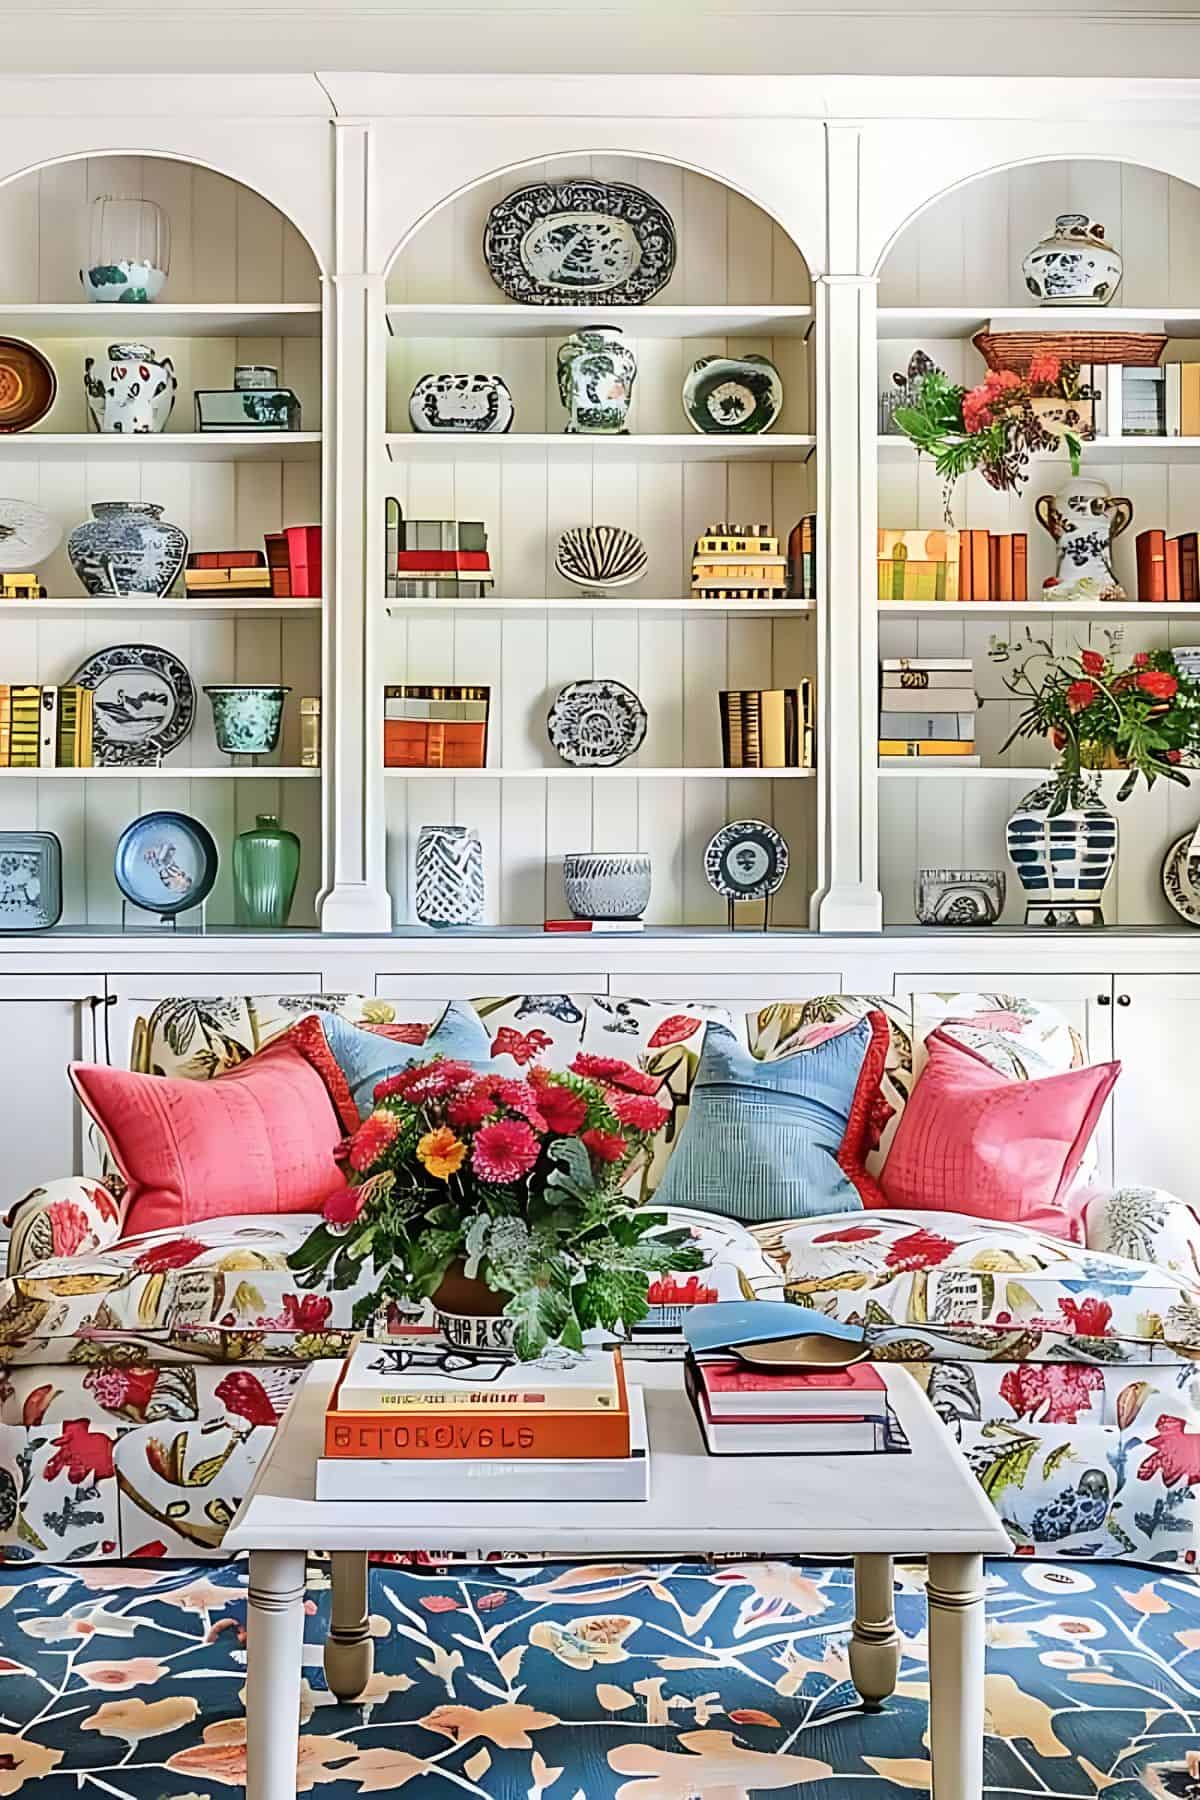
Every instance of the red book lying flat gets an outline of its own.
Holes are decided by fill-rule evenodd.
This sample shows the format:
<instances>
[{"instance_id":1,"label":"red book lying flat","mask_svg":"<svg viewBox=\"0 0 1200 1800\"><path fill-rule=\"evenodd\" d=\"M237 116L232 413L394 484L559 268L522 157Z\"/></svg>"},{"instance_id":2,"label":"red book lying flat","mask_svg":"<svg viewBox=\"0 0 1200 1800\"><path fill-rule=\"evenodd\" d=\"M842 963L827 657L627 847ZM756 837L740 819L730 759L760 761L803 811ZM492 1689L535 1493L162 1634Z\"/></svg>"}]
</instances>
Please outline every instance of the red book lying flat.
<instances>
[{"instance_id":1,"label":"red book lying flat","mask_svg":"<svg viewBox=\"0 0 1200 1800\"><path fill-rule=\"evenodd\" d=\"M809 1419L885 1419L887 1411L886 1387L876 1368L865 1362L841 1369L771 1371L751 1368L737 1358L707 1358L696 1361L708 1412L713 1420L805 1421Z\"/></svg>"}]
</instances>

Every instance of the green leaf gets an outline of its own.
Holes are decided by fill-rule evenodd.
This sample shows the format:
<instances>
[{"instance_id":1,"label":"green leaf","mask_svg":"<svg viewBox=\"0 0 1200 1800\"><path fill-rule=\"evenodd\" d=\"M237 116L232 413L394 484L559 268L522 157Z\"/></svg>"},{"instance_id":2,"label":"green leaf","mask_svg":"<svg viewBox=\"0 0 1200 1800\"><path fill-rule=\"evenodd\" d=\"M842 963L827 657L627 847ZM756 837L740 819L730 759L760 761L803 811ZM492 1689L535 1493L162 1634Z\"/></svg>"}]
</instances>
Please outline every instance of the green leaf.
<instances>
[{"instance_id":1,"label":"green leaf","mask_svg":"<svg viewBox=\"0 0 1200 1800\"><path fill-rule=\"evenodd\" d=\"M522 1287L511 1296L504 1309L505 1316L515 1321L514 1346L520 1359L529 1360L540 1354L552 1340L558 1338L575 1316L570 1288L565 1282L559 1286L544 1269L542 1278Z\"/></svg>"},{"instance_id":2,"label":"green leaf","mask_svg":"<svg viewBox=\"0 0 1200 1800\"><path fill-rule=\"evenodd\" d=\"M595 1191L596 1183L587 1149L578 1138L559 1137L551 1141L546 1150L551 1161L565 1171L570 1183L584 1192ZM549 1178L552 1185L561 1185L557 1170Z\"/></svg>"}]
</instances>

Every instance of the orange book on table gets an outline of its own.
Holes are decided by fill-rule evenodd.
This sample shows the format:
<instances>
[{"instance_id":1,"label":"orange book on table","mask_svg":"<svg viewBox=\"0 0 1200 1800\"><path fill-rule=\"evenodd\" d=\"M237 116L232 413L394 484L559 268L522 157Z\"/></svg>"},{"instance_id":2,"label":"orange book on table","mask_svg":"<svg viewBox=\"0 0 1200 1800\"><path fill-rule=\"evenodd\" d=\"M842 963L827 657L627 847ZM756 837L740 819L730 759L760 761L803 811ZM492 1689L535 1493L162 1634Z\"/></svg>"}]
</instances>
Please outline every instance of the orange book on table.
<instances>
[{"instance_id":1,"label":"orange book on table","mask_svg":"<svg viewBox=\"0 0 1200 1800\"><path fill-rule=\"evenodd\" d=\"M345 1370L340 1374L325 1415L324 1455L333 1458L368 1458L380 1460L465 1460L472 1459L539 1460L626 1457L630 1455L630 1426L628 1394L620 1356L614 1359L619 1397L616 1411L539 1411L496 1408L479 1411L406 1409L401 1413L373 1411L339 1411L337 1401Z\"/></svg>"}]
</instances>

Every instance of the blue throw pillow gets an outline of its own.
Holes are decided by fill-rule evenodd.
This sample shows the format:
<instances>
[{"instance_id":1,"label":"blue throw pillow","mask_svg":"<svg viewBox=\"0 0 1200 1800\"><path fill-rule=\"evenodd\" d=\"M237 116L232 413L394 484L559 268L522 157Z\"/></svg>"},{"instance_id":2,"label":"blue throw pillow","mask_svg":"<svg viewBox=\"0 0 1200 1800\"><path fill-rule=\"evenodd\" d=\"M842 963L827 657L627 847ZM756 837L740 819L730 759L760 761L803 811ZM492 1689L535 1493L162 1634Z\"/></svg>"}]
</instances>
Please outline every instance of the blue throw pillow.
<instances>
[{"instance_id":1,"label":"blue throw pillow","mask_svg":"<svg viewBox=\"0 0 1200 1800\"><path fill-rule=\"evenodd\" d=\"M854 1103L876 1033L869 1015L849 1029L784 1059L765 1063L748 1054L728 1028L710 1021L683 1128L654 1197L654 1205L688 1207L755 1224L862 1209L860 1193L836 1161L852 1117L864 1114Z\"/></svg>"},{"instance_id":2,"label":"blue throw pillow","mask_svg":"<svg viewBox=\"0 0 1200 1800\"><path fill-rule=\"evenodd\" d=\"M375 1032L330 1013L313 1014L293 1029L292 1039L321 1074L347 1131L373 1111L375 1086L413 1064L441 1057L463 1061L484 1069L489 1065L491 1046L486 1030L474 1009L466 1002L452 1001L422 1044L408 1044Z\"/></svg>"}]
</instances>

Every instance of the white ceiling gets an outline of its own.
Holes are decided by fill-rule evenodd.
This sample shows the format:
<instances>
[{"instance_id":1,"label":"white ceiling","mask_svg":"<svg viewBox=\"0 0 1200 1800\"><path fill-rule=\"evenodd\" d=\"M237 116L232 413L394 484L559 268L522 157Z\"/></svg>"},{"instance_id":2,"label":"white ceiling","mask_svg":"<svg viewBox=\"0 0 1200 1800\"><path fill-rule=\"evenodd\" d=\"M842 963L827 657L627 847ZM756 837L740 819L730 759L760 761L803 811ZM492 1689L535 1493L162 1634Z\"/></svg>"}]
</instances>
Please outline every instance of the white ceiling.
<instances>
[{"instance_id":1,"label":"white ceiling","mask_svg":"<svg viewBox=\"0 0 1200 1800\"><path fill-rule=\"evenodd\" d=\"M566 0L534 6L523 0L476 0L474 5L424 0L117 0L0 0L0 65L5 75L93 72L97 83L112 84L113 107L134 108L140 70L188 73L358 71L594 74L599 86L633 73L698 73L730 76L740 111L748 98L743 79L756 74L876 74L919 79L921 75L988 74L1172 76L1200 68L1200 4L1193 0L1097 0L1073 6L1058 0L962 0L956 5L889 0L840 5L837 0L616 0Z\"/></svg>"}]
</instances>

